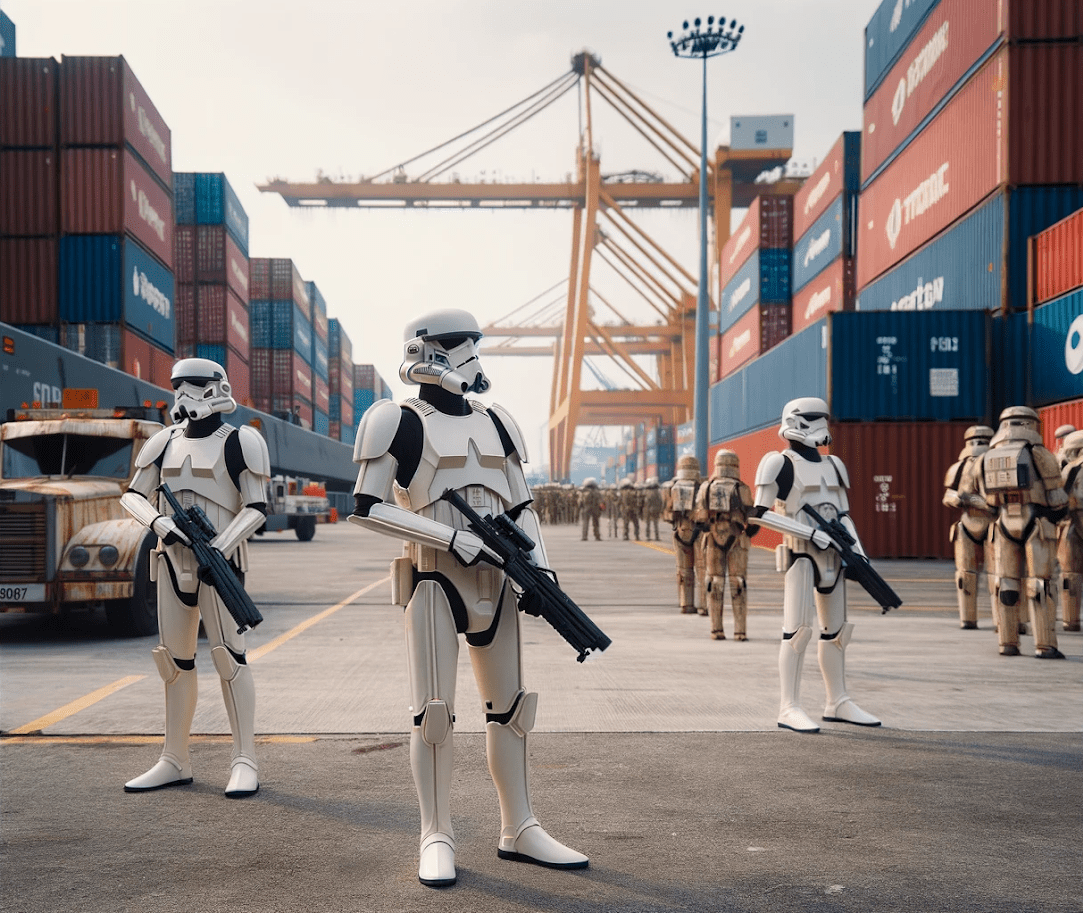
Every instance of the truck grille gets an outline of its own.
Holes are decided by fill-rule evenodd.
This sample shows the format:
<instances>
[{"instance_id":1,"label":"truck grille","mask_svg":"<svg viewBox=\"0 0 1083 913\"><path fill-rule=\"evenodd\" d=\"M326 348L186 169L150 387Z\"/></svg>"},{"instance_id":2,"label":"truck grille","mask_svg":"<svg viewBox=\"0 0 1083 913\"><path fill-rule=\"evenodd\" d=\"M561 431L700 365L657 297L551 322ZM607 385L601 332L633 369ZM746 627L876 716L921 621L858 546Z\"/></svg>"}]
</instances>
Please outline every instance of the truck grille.
<instances>
[{"instance_id":1,"label":"truck grille","mask_svg":"<svg viewBox=\"0 0 1083 913\"><path fill-rule=\"evenodd\" d=\"M0 581L38 581L45 580L46 546L47 541L45 503L24 505L5 505L0 511Z\"/></svg>"}]
</instances>

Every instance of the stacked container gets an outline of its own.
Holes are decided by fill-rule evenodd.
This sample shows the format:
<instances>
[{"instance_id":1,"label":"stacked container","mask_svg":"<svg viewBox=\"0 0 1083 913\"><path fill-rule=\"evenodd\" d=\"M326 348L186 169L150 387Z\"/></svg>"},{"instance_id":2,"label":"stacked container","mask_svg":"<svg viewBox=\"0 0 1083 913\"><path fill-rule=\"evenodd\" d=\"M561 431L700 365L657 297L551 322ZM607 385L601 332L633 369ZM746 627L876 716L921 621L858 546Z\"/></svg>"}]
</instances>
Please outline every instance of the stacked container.
<instances>
[{"instance_id":1,"label":"stacked container","mask_svg":"<svg viewBox=\"0 0 1083 913\"><path fill-rule=\"evenodd\" d=\"M250 303L250 324L252 345L251 390L254 407L273 414L286 415L311 430L314 418L312 354L313 356L311 305L306 285L292 260L281 258L253 258L250 262L249 285L253 297ZM257 300L256 295L270 296Z\"/></svg>"},{"instance_id":2,"label":"stacked container","mask_svg":"<svg viewBox=\"0 0 1083 913\"><path fill-rule=\"evenodd\" d=\"M173 207L170 132L123 57L63 57L59 74L59 194L60 218L58 311L60 344L158 385L167 385L174 358L175 331L173 257Z\"/></svg>"},{"instance_id":3,"label":"stacked container","mask_svg":"<svg viewBox=\"0 0 1083 913\"><path fill-rule=\"evenodd\" d=\"M58 289L59 193L57 100L59 64L53 59L20 58L0 56L0 84L3 88L3 102L0 106L0 285L0 319L56 342L58 341Z\"/></svg>"},{"instance_id":4,"label":"stacked container","mask_svg":"<svg viewBox=\"0 0 1083 913\"><path fill-rule=\"evenodd\" d=\"M771 348L790 333L789 270L779 265L784 262L788 266L793 234L793 196L758 196L749 208L744 219L724 246L720 258L720 283L722 287L720 312L716 378L725 377L746 362Z\"/></svg>"},{"instance_id":5,"label":"stacked container","mask_svg":"<svg viewBox=\"0 0 1083 913\"><path fill-rule=\"evenodd\" d=\"M328 323L326 303L315 282L306 282L306 290L311 304L312 326L312 347L310 363L313 369L313 430L320 434L329 435L330 392L329 387L329 352Z\"/></svg>"},{"instance_id":6,"label":"stacked container","mask_svg":"<svg viewBox=\"0 0 1083 913\"><path fill-rule=\"evenodd\" d=\"M375 401L392 397L390 389L383 379L371 364L355 364L353 382L353 414L355 424L359 422L365 412Z\"/></svg>"},{"instance_id":7,"label":"stacked container","mask_svg":"<svg viewBox=\"0 0 1083 913\"><path fill-rule=\"evenodd\" d=\"M177 337L179 354L210 358L224 366L231 383L235 400L251 407L251 345L249 302L248 219L224 173L173 173L173 183L177 222L175 234L175 271L177 282Z\"/></svg>"},{"instance_id":8,"label":"stacked container","mask_svg":"<svg viewBox=\"0 0 1083 913\"><path fill-rule=\"evenodd\" d=\"M675 428L671 425L658 425L648 428L646 435L646 441L644 475L644 480L655 478L662 482L672 479L675 474Z\"/></svg>"},{"instance_id":9,"label":"stacked container","mask_svg":"<svg viewBox=\"0 0 1083 913\"><path fill-rule=\"evenodd\" d=\"M354 367L352 361L352 343L337 319L331 318L328 322L329 374L329 436L346 443L354 442L357 423L354 418Z\"/></svg>"}]
</instances>

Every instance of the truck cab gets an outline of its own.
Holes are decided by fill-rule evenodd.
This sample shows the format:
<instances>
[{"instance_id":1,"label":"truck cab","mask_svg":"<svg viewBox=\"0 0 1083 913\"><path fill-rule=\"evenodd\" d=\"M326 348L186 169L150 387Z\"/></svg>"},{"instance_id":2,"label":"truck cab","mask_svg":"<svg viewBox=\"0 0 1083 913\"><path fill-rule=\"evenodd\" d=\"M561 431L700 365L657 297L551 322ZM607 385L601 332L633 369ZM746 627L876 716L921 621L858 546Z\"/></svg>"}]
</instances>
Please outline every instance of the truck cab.
<instances>
[{"instance_id":1,"label":"truck cab","mask_svg":"<svg viewBox=\"0 0 1083 913\"><path fill-rule=\"evenodd\" d=\"M150 553L158 539L123 510L119 501L135 471L135 457L145 442L162 427L157 410L147 407L118 410L49 408L9 410L8 420L0 425L0 612L64 613L74 609L104 608L109 622L116 632L128 636L147 636L158 632L156 587L149 580Z\"/></svg>"}]
</instances>

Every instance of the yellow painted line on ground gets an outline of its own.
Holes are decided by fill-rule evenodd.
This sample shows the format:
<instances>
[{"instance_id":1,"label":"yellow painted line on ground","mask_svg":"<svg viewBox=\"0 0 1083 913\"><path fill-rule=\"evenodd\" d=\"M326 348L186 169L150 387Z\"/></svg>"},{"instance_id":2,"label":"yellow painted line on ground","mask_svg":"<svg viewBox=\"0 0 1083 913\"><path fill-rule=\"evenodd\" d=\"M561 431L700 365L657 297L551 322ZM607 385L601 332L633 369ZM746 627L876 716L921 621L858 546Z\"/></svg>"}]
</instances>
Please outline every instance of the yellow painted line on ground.
<instances>
[{"instance_id":1,"label":"yellow painted line on ground","mask_svg":"<svg viewBox=\"0 0 1083 913\"><path fill-rule=\"evenodd\" d=\"M80 698L44 716L11 731L12 736L39 732L56 723L85 709L119 690L145 678L145 675L130 675Z\"/></svg>"},{"instance_id":2,"label":"yellow painted line on ground","mask_svg":"<svg viewBox=\"0 0 1083 913\"><path fill-rule=\"evenodd\" d=\"M114 745L134 745L161 744L162 735L110 735L88 736L51 736L38 734L7 737L0 740L0 744L68 744L91 745L105 744ZM318 741L319 736L272 735L256 737L257 743L274 744L300 744ZM192 736L192 741L199 743L229 743L233 738L229 735Z\"/></svg>"},{"instance_id":3,"label":"yellow painted line on ground","mask_svg":"<svg viewBox=\"0 0 1083 913\"><path fill-rule=\"evenodd\" d=\"M666 554L673 555L674 551L671 549L645 541L636 540L635 543L640 546L649 548Z\"/></svg>"},{"instance_id":4,"label":"yellow painted line on ground","mask_svg":"<svg viewBox=\"0 0 1083 913\"><path fill-rule=\"evenodd\" d=\"M248 660L252 662L258 660L308 629L366 594L375 588L390 581L389 575L363 588L341 602L307 619L288 631L269 642L247 653Z\"/></svg>"}]
</instances>

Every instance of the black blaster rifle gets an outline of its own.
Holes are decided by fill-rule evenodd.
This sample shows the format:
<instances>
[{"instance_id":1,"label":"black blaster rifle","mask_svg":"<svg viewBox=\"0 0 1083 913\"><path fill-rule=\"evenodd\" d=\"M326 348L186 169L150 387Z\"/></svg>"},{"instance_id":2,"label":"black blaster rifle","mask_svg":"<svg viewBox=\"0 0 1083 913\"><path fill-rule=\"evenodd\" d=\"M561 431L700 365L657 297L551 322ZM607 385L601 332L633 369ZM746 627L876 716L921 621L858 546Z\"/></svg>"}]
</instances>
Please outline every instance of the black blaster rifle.
<instances>
[{"instance_id":1,"label":"black blaster rifle","mask_svg":"<svg viewBox=\"0 0 1083 913\"><path fill-rule=\"evenodd\" d=\"M846 576L860 584L881 607L883 613L902 605L902 599L871 565L867 558L853 550L856 540L836 517L828 521L814 508L807 504L802 507L815 521L820 530L830 538L832 546L839 554L846 570Z\"/></svg>"},{"instance_id":2,"label":"black blaster rifle","mask_svg":"<svg viewBox=\"0 0 1083 913\"><path fill-rule=\"evenodd\" d=\"M583 662L591 650L604 651L612 642L560 588L552 570L540 568L531 561L529 555L536 545L506 513L482 517L454 490L446 489L441 497L455 507L467 518L470 528L501 561L500 567L509 578L522 588L518 606L526 613L543 618L568 642L578 651L577 662Z\"/></svg>"},{"instance_id":3,"label":"black blaster rifle","mask_svg":"<svg viewBox=\"0 0 1083 913\"><path fill-rule=\"evenodd\" d=\"M214 586L227 610L237 623L239 634L259 624L263 618L222 553L209 544L217 534L213 525L202 509L197 505L184 509L166 483L158 486L173 511L173 521L181 532L189 539L191 548L197 559L200 579Z\"/></svg>"}]
</instances>

